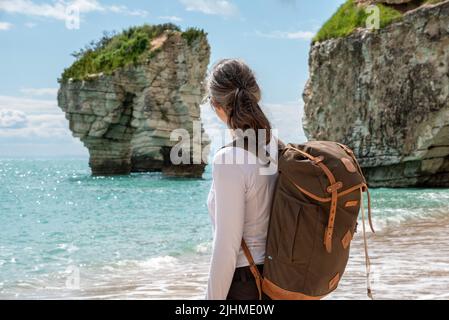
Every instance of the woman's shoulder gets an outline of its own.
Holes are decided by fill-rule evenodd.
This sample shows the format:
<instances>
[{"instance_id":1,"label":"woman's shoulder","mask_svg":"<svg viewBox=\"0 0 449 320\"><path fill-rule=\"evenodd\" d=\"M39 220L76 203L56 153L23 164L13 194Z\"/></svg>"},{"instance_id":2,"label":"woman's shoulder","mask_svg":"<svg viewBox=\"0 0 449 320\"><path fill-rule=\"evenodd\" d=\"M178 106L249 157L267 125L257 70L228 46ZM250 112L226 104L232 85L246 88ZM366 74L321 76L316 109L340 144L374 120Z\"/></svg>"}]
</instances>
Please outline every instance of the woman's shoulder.
<instances>
[{"instance_id":1,"label":"woman's shoulder","mask_svg":"<svg viewBox=\"0 0 449 320\"><path fill-rule=\"evenodd\" d=\"M250 171L248 167L240 163L238 159L242 158L242 154L247 151L242 149L234 147L224 147L217 151L214 156L212 170L214 181L217 180L221 185L236 186L239 182L239 181L246 184L247 178Z\"/></svg>"},{"instance_id":2,"label":"woman's shoulder","mask_svg":"<svg viewBox=\"0 0 449 320\"><path fill-rule=\"evenodd\" d=\"M260 162L258 158L254 153L244 149L244 148L237 146L230 145L226 145L217 151L214 156L213 160L213 164L221 164L248 165L254 165ZM270 142L265 148L271 157L277 158L277 146L278 140L273 136Z\"/></svg>"},{"instance_id":3,"label":"woman's shoulder","mask_svg":"<svg viewBox=\"0 0 449 320\"><path fill-rule=\"evenodd\" d=\"M225 146L218 150L215 154L213 160L213 164L225 164L229 165L234 164L238 165L239 164L244 164L243 160L245 159L248 152L242 148L234 146Z\"/></svg>"}]
</instances>

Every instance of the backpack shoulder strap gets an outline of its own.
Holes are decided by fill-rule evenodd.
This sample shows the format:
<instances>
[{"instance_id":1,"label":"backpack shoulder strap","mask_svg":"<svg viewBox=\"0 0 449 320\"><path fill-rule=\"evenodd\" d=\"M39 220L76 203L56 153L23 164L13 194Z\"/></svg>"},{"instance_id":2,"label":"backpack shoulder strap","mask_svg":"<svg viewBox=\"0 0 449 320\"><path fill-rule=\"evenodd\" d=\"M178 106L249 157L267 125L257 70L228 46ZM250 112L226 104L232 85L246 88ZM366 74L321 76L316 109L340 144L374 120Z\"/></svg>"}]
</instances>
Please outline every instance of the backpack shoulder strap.
<instances>
[{"instance_id":1,"label":"backpack shoulder strap","mask_svg":"<svg viewBox=\"0 0 449 320\"><path fill-rule=\"evenodd\" d=\"M220 148L221 149L228 147L243 147L243 149L254 154L257 158L258 156L258 152L257 147L255 150L251 148L249 148L249 139L246 137L242 138L238 138ZM277 142L278 150L278 157L285 148L287 146L278 138L274 138ZM273 160L276 160L272 158L271 158L267 151L266 155L270 161L271 161L278 162ZM239 142L243 140L243 143Z\"/></svg>"},{"instance_id":2,"label":"backpack shoulder strap","mask_svg":"<svg viewBox=\"0 0 449 320\"><path fill-rule=\"evenodd\" d=\"M258 269L254 261L250 251L244 239L242 239L241 245L245 255L250 265L250 270L252 273L255 279L259 295L259 300L262 300L262 282L263 278Z\"/></svg>"}]
</instances>

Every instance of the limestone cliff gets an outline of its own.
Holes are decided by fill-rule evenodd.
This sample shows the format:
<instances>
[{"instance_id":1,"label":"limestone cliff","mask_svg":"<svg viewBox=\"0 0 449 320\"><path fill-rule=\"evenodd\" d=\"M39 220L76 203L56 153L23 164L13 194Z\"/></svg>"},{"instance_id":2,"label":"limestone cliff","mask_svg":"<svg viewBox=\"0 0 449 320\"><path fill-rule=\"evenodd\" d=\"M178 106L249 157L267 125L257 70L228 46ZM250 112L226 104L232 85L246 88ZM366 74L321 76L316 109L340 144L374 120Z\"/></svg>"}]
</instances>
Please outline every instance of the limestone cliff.
<instances>
[{"instance_id":1,"label":"limestone cliff","mask_svg":"<svg viewBox=\"0 0 449 320\"><path fill-rule=\"evenodd\" d=\"M133 172L161 171L169 175L193 177L201 177L205 164L175 165L170 162L170 150L178 141L170 141L170 135L173 129L186 129L191 135L192 149L195 142L205 148L209 142L204 132L201 140L193 139L193 123L200 120L200 112L199 105L204 94L203 81L209 61L210 49L205 34L198 34L192 37L183 33L176 28L156 32L151 28L145 33L135 36L141 30L133 29L131 33L110 38L83 52L81 58L65 71L61 80L58 95L58 104L65 113L74 136L80 138L89 151L90 157L89 163L93 174L125 174ZM98 68L108 70L93 74L87 72L94 70L92 63ZM139 49L130 64L122 62ZM125 39L131 45L116 44ZM119 49L124 52L121 57Z\"/></svg>"},{"instance_id":2,"label":"limestone cliff","mask_svg":"<svg viewBox=\"0 0 449 320\"><path fill-rule=\"evenodd\" d=\"M305 105L303 123L305 132L310 140L331 140L343 142L353 148L371 186L404 187L408 186L449 187L449 0L435 5L425 4L405 13L401 19L380 30L359 29L347 37L332 39L312 44L310 55L310 77L303 94ZM399 4L412 1L382 1Z\"/></svg>"}]
</instances>

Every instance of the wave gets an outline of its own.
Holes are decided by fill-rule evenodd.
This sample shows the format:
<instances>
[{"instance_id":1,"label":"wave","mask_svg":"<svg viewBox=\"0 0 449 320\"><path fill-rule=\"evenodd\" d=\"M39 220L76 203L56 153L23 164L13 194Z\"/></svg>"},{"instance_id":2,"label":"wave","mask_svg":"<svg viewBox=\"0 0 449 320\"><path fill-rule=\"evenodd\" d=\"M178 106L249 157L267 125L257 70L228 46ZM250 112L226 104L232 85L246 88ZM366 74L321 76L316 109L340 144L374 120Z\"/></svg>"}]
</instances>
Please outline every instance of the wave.
<instances>
[{"instance_id":1,"label":"wave","mask_svg":"<svg viewBox=\"0 0 449 320\"><path fill-rule=\"evenodd\" d=\"M197 245L195 249L195 252L202 255L206 254L210 254L212 251L212 242L210 241L208 242L204 242Z\"/></svg>"},{"instance_id":2,"label":"wave","mask_svg":"<svg viewBox=\"0 0 449 320\"><path fill-rule=\"evenodd\" d=\"M145 260L123 260L118 262L114 264L116 268L138 268L156 270L167 268L174 267L179 263L179 259L172 256L158 256L160 257L155 257ZM106 266L109 267L111 266Z\"/></svg>"}]
</instances>

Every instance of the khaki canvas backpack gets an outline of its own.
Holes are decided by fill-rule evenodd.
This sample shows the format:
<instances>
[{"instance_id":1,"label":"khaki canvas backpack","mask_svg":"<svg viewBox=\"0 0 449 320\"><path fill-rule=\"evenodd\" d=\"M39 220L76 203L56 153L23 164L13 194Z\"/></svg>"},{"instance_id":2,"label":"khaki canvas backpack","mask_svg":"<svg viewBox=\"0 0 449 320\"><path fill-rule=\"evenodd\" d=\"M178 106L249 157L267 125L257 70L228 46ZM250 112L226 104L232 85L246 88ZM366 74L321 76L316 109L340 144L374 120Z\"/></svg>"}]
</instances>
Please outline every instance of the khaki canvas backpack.
<instances>
[{"instance_id":1,"label":"khaki canvas backpack","mask_svg":"<svg viewBox=\"0 0 449 320\"><path fill-rule=\"evenodd\" d=\"M279 175L275 189L270 218L266 247L266 256L262 276L259 271L244 240L242 238L242 248L250 264L250 268L256 279L260 300L263 292L272 299L289 300L300 300L321 299L336 289L347 265L351 241L357 228L357 221L360 208L362 212L364 247L365 251L368 295L372 299L369 278L370 264L365 233L365 214L363 204L363 192L368 194L368 213L370 228L374 232L371 217L371 204L367 184L360 167L352 151L346 146L340 143L325 141L312 141L302 144L287 144L279 143L278 166Z\"/></svg>"}]
</instances>

